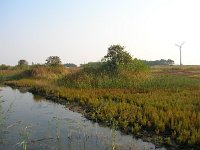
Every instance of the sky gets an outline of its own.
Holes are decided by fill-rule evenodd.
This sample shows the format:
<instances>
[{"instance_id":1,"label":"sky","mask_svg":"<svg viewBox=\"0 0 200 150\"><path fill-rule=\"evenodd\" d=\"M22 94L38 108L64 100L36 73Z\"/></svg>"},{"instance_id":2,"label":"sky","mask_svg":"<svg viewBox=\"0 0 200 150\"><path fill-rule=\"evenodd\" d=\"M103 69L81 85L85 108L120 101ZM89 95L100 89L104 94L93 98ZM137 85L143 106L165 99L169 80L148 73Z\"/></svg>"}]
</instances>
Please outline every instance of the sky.
<instances>
[{"instance_id":1,"label":"sky","mask_svg":"<svg viewBox=\"0 0 200 150\"><path fill-rule=\"evenodd\" d=\"M45 63L46 58L50 56L60 56L62 63L74 63L78 65L89 62L100 61L102 57L106 55L109 45L119 44L125 46L125 50L129 52L134 58L149 60L171 59L175 61L175 64L179 64L180 50L175 44L181 45L185 40L185 44L182 47L182 63L185 65L200 65L200 13L200 0L0 0L0 64L16 65L20 59L24 59L30 63Z\"/></svg>"}]
</instances>

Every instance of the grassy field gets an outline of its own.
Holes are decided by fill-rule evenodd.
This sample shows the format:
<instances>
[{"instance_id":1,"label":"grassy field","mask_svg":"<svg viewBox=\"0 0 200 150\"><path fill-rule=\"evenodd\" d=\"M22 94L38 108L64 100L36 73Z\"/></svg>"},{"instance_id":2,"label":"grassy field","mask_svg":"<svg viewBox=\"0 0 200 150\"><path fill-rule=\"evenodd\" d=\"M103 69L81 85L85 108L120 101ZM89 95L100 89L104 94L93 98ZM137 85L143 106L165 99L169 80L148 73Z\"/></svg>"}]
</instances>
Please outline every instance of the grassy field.
<instances>
[{"instance_id":1,"label":"grassy field","mask_svg":"<svg viewBox=\"0 0 200 150\"><path fill-rule=\"evenodd\" d=\"M28 69L10 70L0 70L0 80L7 85L21 87L26 87L31 91L63 103L69 103L79 105L83 109L83 113L89 118L124 131L128 133L132 133L137 136L141 137L148 136L152 137L153 142L157 144L164 144L170 146L184 146L199 148L200 144L200 66L169 66L165 67L159 66L153 67L144 73L121 72L118 76L114 76L81 68L70 68L56 67L36 66Z\"/></svg>"}]
</instances>

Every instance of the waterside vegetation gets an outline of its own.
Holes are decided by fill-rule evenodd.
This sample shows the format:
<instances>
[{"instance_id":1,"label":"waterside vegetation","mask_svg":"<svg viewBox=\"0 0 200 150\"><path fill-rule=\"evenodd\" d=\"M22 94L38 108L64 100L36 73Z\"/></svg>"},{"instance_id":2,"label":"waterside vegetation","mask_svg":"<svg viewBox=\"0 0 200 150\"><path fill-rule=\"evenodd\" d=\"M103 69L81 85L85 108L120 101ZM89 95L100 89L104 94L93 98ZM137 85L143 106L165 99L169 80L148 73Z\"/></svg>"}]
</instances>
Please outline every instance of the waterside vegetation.
<instances>
[{"instance_id":1,"label":"waterside vegetation","mask_svg":"<svg viewBox=\"0 0 200 150\"><path fill-rule=\"evenodd\" d=\"M76 105L81 106L82 110L86 117L109 126L113 126L127 133L132 133L139 137L150 136L156 145L160 145L164 144L170 146L200 148L200 67L196 66L168 66L162 67L158 66L149 68L142 61L132 57L121 45L113 45L108 48L108 54L99 62L85 64L80 67L65 68L59 60L57 65L53 59L58 57L48 57L46 65L34 65L30 66L26 65L13 67L5 67L0 70L0 81L7 85L28 88L31 92L39 94L56 101L65 104L70 103Z\"/></svg>"}]
</instances>

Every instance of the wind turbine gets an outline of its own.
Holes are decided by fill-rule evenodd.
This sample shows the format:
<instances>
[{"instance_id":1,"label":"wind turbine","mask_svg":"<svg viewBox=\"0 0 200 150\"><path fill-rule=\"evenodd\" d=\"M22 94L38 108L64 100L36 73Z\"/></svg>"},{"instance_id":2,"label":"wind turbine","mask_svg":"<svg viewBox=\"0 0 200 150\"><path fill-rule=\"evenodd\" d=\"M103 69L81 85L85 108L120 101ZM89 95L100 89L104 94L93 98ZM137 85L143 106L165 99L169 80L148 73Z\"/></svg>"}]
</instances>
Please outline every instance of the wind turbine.
<instances>
[{"instance_id":1,"label":"wind turbine","mask_svg":"<svg viewBox=\"0 0 200 150\"><path fill-rule=\"evenodd\" d=\"M175 44L176 47L177 45L180 49L180 67L182 65L181 58L181 50L184 43L185 45L185 43L184 41L181 45Z\"/></svg>"}]
</instances>

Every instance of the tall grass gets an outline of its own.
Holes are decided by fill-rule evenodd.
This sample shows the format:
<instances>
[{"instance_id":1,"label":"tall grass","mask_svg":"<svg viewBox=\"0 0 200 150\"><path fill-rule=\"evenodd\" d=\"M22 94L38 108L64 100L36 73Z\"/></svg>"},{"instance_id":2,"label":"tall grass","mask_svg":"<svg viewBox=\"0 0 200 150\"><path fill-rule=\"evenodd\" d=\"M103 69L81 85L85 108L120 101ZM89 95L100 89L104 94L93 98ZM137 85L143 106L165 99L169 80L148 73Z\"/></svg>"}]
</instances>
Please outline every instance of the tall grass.
<instances>
[{"instance_id":1,"label":"tall grass","mask_svg":"<svg viewBox=\"0 0 200 150\"><path fill-rule=\"evenodd\" d=\"M79 71L71 74L66 75L57 81L60 86L64 86L68 88L135 88L137 85L139 83L144 80L145 80L149 77L147 73L145 72L139 72L135 73L130 71L121 71L120 73L116 74L112 74L104 72L97 72L96 70L88 71L90 69L85 70L83 69Z\"/></svg>"},{"instance_id":2,"label":"tall grass","mask_svg":"<svg viewBox=\"0 0 200 150\"><path fill-rule=\"evenodd\" d=\"M138 84L138 89L150 90L161 89L169 89L173 90L186 89L195 89L200 87L199 81L198 81L195 79L183 76L171 75L162 75L160 76L154 76L150 78L147 80L145 80Z\"/></svg>"}]
</instances>

